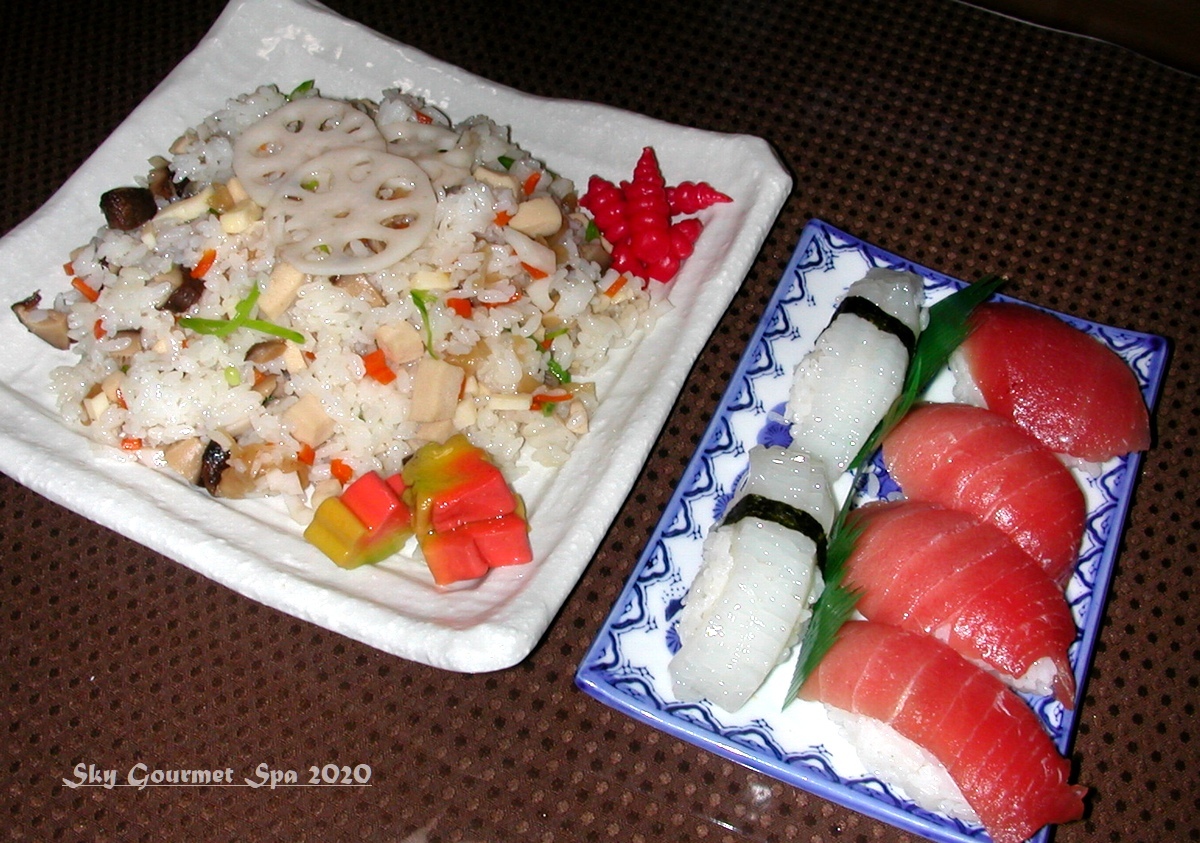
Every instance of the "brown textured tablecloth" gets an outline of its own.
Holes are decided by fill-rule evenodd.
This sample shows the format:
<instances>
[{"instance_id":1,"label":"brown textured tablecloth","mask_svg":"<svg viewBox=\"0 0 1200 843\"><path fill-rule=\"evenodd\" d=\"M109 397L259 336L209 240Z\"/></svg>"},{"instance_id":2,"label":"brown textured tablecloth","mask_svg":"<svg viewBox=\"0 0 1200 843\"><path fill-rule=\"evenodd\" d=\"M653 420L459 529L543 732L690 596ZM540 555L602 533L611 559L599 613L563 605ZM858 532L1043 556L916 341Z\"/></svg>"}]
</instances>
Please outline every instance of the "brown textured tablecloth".
<instances>
[{"instance_id":1,"label":"brown textured tablecloth","mask_svg":"<svg viewBox=\"0 0 1200 843\"><path fill-rule=\"evenodd\" d=\"M899 841L915 838L697 749L610 710L573 687L572 675L616 597L695 446L804 224L812 216L959 278L1006 272L1012 295L1077 315L1171 338L1173 355L1113 584L1073 754L1079 780L1093 788L1086 819L1058 830L1058 842L1200 840L1200 768L1195 721L1200 665L1195 611L1197 530L1195 441L1200 410L1196 263L1200 256L1197 168L1200 145L1200 81L1119 48L1034 27L946 0L741 3L506 4L332 0L339 13L483 76L538 95L599 101L689 126L760 135L775 145L796 185L744 285L699 358L634 488L580 582L537 649L519 666L485 676L448 673L400 660L249 601L0 477L0 587L3 809L0 825L13 840L400 840L429 827L434 839L486 841L564 840ZM7 9L1 62L0 232L32 213L199 40L223 8L219 0L88 4L54 0ZM138 762L165 768L307 769L312 765L371 765L371 788L81 788L62 785L80 761L123 773Z\"/></svg>"}]
</instances>

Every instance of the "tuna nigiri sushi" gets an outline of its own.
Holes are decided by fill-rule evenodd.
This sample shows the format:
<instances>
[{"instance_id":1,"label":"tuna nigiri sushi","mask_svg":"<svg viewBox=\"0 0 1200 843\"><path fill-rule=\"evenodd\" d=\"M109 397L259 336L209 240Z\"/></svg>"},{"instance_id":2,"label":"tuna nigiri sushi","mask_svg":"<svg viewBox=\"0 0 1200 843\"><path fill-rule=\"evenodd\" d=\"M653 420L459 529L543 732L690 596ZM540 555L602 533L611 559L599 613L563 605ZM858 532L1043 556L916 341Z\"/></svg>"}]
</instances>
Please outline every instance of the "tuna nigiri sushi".
<instances>
[{"instance_id":1,"label":"tuna nigiri sushi","mask_svg":"<svg viewBox=\"0 0 1200 843\"><path fill-rule=\"evenodd\" d=\"M793 443L823 461L831 478L842 474L901 390L920 324L923 289L921 279L913 273L874 268L849 287L831 321L819 336L814 347L797 367L785 416L791 424Z\"/></svg>"},{"instance_id":2,"label":"tuna nigiri sushi","mask_svg":"<svg viewBox=\"0 0 1200 843\"><path fill-rule=\"evenodd\" d=\"M884 465L907 497L966 512L1000 529L1020 547L1031 555L1056 582L1063 582L1074 566L1081 542L1086 514L1086 501L1077 481L1058 457L1035 438L1010 420L983 408L957 403L933 403L916 407L883 439L882 450Z\"/></svg>"},{"instance_id":3,"label":"tuna nigiri sushi","mask_svg":"<svg viewBox=\"0 0 1200 843\"><path fill-rule=\"evenodd\" d=\"M994 302L978 306L970 318L970 332L955 357L956 395L962 400L977 403L1013 420L1052 450L1092 462L1102 462L1114 456L1149 448L1151 435L1148 409L1132 369L1112 349L1050 313L1016 303Z\"/></svg>"},{"instance_id":4,"label":"tuna nigiri sushi","mask_svg":"<svg viewBox=\"0 0 1200 843\"><path fill-rule=\"evenodd\" d=\"M1074 703L1074 678L1067 653L1076 636L1076 627L1062 590L1040 566L998 529L963 513L919 501L870 503L854 511L851 523L862 530L846 563L846 584L861 590L857 608L868 619L932 635L972 662L985 666L1014 689L1041 695L1052 694L1069 709Z\"/></svg>"},{"instance_id":5,"label":"tuna nigiri sushi","mask_svg":"<svg viewBox=\"0 0 1200 843\"><path fill-rule=\"evenodd\" d=\"M1082 814L1085 788L1068 783L1070 764L1058 752L1033 711L998 679L968 662L934 638L876 622L852 621L843 626L838 640L800 689L800 696L885 725L931 754L943 767L995 843L1020 843L1045 825L1078 819Z\"/></svg>"},{"instance_id":6,"label":"tuna nigiri sushi","mask_svg":"<svg viewBox=\"0 0 1200 843\"><path fill-rule=\"evenodd\" d=\"M837 509L820 463L794 449L757 447L750 450L748 474L720 522L705 539L701 569L690 587L677 629L681 644L669 667L677 697L682 700L706 699L729 711L736 711L747 701L801 636L822 585L817 563Z\"/></svg>"}]
</instances>

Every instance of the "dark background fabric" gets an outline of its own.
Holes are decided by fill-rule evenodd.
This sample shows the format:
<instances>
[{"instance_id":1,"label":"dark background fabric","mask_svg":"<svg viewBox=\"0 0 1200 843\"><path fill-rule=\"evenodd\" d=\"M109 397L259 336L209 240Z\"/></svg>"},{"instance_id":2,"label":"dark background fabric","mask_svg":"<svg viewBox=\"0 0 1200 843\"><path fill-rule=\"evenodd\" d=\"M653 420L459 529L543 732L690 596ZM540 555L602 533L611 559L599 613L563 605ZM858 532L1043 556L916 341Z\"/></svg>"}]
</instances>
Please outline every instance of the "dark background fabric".
<instances>
[{"instance_id":1,"label":"dark background fabric","mask_svg":"<svg viewBox=\"0 0 1200 843\"><path fill-rule=\"evenodd\" d=\"M1196 717L1200 661L1193 596L1197 588L1196 439L1200 417L1198 329L1200 86L1196 77L1112 44L1044 29L947 0L546 4L528 7L479 2L332 0L334 10L447 61L532 94L598 101L692 127L764 136L792 172L796 185L747 278L697 362L634 487L581 580L533 654L513 669L482 675L456 675L400 660L240 597L0 476L0 672L2 827L11 840L402 840L423 828L436 841L902 841L916 838L705 752L611 711L573 687L573 675L677 483L808 218L816 217L957 278L1004 272L1012 295L1073 314L1171 338L1172 360L1117 566L1073 753L1078 780L1094 788L1086 819L1058 830L1059 843L1200 840ZM40 206L204 34L224 6L219 0L101 3L50 0L8 8L0 60L0 232L8 230ZM372 765L372 788L67 789L61 782L80 761L125 771L133 765L297 769L326 764Z\"/></svg>"}]
</instances>

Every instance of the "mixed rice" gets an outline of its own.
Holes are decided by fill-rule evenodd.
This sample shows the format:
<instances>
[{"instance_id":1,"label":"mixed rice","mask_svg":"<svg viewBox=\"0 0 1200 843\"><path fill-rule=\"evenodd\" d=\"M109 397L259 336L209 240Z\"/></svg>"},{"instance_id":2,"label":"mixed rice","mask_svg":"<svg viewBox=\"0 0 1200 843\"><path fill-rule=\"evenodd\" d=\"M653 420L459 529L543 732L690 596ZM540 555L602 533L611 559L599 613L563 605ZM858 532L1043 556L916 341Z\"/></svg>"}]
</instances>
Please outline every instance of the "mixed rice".
<instances>
[{"instance_id":1,"label":"mixed rice","mask_svg":"<svg viewBox=\"0 0 1200 843\"><path fill-rule=\"evenodd\" d=\"M390 475L421 445L461 432L513 473L525 462L561 466L586 428L599 399L588 379L616 348L627 345L669 305L638 282L624 283L577 206L576 187L512 142L506 129L479 115L455 124L431 105L398 90L386 90L378 101L327 99L310 86L286 95L272 85L235 98L182 135L135 186L135 196L154 195L150 220L110 221L68 257L72 285L46 309L25 301L31 320L65 315L67 341L80 360L53 372L53 386L62 415L90 437L229 497L281 495L302 524L320 501L338 491L347 478L373 469Z\"/></svg>"}]
</instances>

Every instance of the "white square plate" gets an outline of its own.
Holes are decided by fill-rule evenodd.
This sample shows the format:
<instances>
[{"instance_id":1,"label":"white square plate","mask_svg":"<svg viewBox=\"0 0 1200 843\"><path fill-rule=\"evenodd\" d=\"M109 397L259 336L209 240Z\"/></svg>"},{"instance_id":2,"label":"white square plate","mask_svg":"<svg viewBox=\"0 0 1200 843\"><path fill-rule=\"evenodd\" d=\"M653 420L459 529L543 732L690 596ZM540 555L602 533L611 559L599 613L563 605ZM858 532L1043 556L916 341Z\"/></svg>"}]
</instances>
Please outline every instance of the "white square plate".
<instances>
[{"instance_id":1,"label":"white square plate","mask_svg":"<svg viewBox=\"0 0 1200 843\"><path fill-rule=\"evenodd\" d=\"M866 772L853 748L838 734L819 703L798 701L782 710L796 656L781 665L743 708L733 715L707 702L679 702L673 695L668 665L679 644L675 626L683 599L701 563L703 541L745 469L747 450L755 445L787 445L791 436L780 422L794 370L829 321L845 289L874 265L914 272L924 280L927 302L935 302L963 283L857 239L821 221L812 221L805 229L787 269L710 424L640 560L577 673L577 684L596 698L655 727L803 789L932 840L959 843L988 839L982 828L925 810ZM1066 591L1078 633L1068 655L1077 681L1077 697L1082 696L1141 454L1110 459L1098 477L1075 472L1085 493L1088 515L1081 553ZM1164 338L1063 317L1109 345L1132 366L1152 411L1159 392L1168 353ZM1068 753L1076 728L1075 714L1050 698L1027 698L1061 752ZM862 499L885 497L898 490L876 459ZM952 377L948 371L931 384L929 398L951 401ZM1042 830L1034 840L1045 841L1049 832Z\"/></svg>"},{"instance_id":2,"label":"white square plate","mask_svg":"<svg viewBox=\"0 0 1200 843\"><path fill-rule=\"evenodd\" d=\"M326 95L374 98L396 86L423 96L457 121L482 113L511 128L513 140L582 188L591 174L627 179L643 146L654 146L668 182L707 180L735 199L710 215L702 238L669 292L674 309L634 346L614 357L597 378L602 403L589 431L563 469L526 475L516 485L528 504L535 562L494 572L473 587L443 593L413 560L398 559L354 572L336 568L305 542L282 508L265 501L219 501L139 464L122 463L60 422L48 387L50 369L74 359L34 338L13 319L0 336L0 470L45 496L255 600L407 659L462 672L484 672L517 664L532 649L582 573L632 485L699 351L744 279L791 188L791 179L762 139L699 131L594 104L537 98L481 79L343 18L320 4L298 0L234 0L202 41L41 209L0 241L0 291L11 304L40 289L50 297L71 249L87 241L103 222L97 205L100 193L145 173L149 157L163 153L178 135L238 95L270 82L285 90L311 78Z\"/></svg>"}]
</instances>

